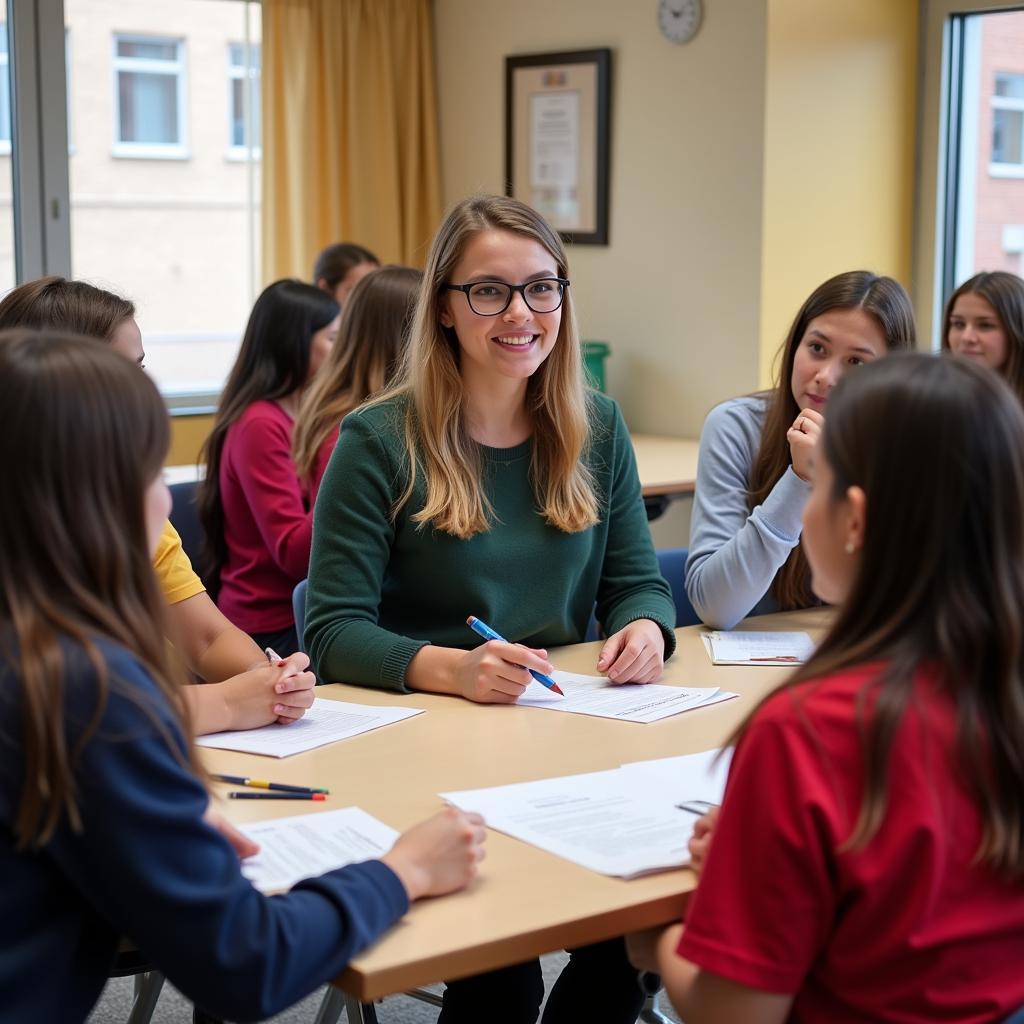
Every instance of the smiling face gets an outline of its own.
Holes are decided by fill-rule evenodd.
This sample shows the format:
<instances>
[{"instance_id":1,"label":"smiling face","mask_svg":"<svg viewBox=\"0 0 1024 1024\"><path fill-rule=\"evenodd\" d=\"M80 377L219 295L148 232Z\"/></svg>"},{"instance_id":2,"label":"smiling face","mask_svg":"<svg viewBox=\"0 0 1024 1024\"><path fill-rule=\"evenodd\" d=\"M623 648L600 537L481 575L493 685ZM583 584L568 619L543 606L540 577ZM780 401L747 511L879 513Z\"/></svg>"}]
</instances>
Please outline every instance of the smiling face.
<instances>
[{"instance_id":1,"label":"smiling face","mask_svg":"<svg viewBox=\"0 0 1024 1024\"><path fill-rule=\"evenodd\" d=\"M527 306L521 293L515 292L507 309L501 314L490 316L475 314L465 293L447 290L442 296L440 321L443 326L455 330L461 353L461 371L463 378L510 378L524 382L538 370L555 346L561 324L561 308L549 313L535 313ZM458 285L482 281L495 281L516 284L561 276L554 257L536 239L499 229L485 229L471 236L448 281Z\"/></svg>"},{"instance_id":2,"label":"smiling face","mask_svg":"<svg viewBox=\"0 0 1024 1024\"><path fill-rule=\"evenodd\" d=\"M887 349L884 333L877 319L872 315L859 308L847 309L833 309L811 320L798 345L794 358L791 385L793 396L799 408L824 412L828 396L844 372L851 367L872 361L884 355Z\"/></svg>"},{"instance_id":3,"label":"smiling face","mask_svg":"<svg viewBox=\"0 0 1024 1024\"><path fill-rule=\"evenodd\" d=\"M1006 336L1001 320L989 301L979 294L972 292L965 292L956 299L950 314L947 341L950 349L954 354L974 359L994 370L1001 370L1006 362L1008 353Z\"/></svg>"}]
</instances>

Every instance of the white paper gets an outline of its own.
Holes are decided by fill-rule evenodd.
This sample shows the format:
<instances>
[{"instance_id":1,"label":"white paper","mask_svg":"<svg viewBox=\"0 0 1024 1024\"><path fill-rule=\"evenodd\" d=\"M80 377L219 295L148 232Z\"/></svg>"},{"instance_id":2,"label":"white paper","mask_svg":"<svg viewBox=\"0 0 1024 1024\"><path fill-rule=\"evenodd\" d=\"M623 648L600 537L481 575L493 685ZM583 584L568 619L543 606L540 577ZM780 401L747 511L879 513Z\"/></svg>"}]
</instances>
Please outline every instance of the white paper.
<instances>
[{"instance_id":1,"label":"white paper","mask_svg":"<svg viewBox=\"0 0 1024 1024\"><path fill-rule=\"evenodd\" d=\"M627 774L651 796L674 805L695 801L717 804L722 802L733 753L732 748L727 748L724 752L714 749L694 754L628 763L619 770Z\"/></svg>"},{"instance_id":2,"label":"white paper","mask_svg":"<svg viewBox=\"0 0 1024 1024\"><path fill-rule=\"evenodd\" d=\"M715 688L684 688L654 684L615 684L606 677L586 675L557 671L551 675L566 695L561 697L538 684L530 686L516 703L520 705L641 723L654 722L694 708L729 699L738 695Z\"/></svg>"},{"instance_id":3,"label":"white paper","mask_svg":"<svg viewBox=\"0 0 1024 1024\"><path fill-rule=\"evenodd\" d=\"M366 705L316 698L303 717L286 725L273 724L256 729L210 734L197 738L196 743L201 746L232 750L281 758L364 733L420 714L422 709L401 707Z\"/></svg>"},{"instance_id":4,"label":"white paper","mask_svg":"<svg viewBox=\"0 0 1024 1024\"><path fill-rule=\"evenodd\" d=\"M712 631L701 635L712 663L719 665L790 665L805 662L813 652L815 644L806 632L770 632Z\"/></svg>"},{"instance_id":5,"label":"white paper","mask_svg":"<svg viewBox=\"0 0 1024 1024\"><path fill-rule=\"evenodd\" d=\"M684 865L689 859L687 844L698 816L678 809L672 803L646 793L642 780L618 769L493 788L440 794L442 798L461 809L482 814L488 826L602 874L625 878Z\"/></svg>"},{"instance_id":6,"label":"white paper","mask_svg":"<svg viewBox=\"0 0 1024 1024\"><path fill-rule=\"evenodd\" d=\"M390 849L399 833L356 806L335 811L286 817L238 826L239 830L261 845L259 853L242 862L242 872L257 888L266 893L285 891L302 879L313 877L349 864L380 857Z\"/></svg>"}]
</instances>

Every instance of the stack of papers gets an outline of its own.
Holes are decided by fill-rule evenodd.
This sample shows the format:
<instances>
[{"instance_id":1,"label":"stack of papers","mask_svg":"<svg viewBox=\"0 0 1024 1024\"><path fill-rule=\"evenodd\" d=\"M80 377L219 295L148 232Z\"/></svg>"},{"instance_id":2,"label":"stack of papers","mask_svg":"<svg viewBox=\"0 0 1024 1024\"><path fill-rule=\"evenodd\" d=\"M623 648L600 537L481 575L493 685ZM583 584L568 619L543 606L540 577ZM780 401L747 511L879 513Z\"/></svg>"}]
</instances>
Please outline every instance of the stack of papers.
<instances>
[{"instance_id":1,"label":"stack of papers","mask_svg":"<svg viewBox=\"0 0 1024 1024\"><path fill-rule=\"evenodd\" d=\"M366 705L316 698L302 718L285 725L276 723L256 729L210 734L197 738L196 743L200 746L239 751L281 758L292 755L385 726L422 713L422 709L387 706Z\"/></svg>"},{"instance_id":2,"label":"stack of papers","mask_svg":"<svg viewBox=\"0 0 1024 1024\"><path fill-rule=\"evenodd\" d=\"M626 878L682 866L689 862L687 845L699 815L677 806L697 800L713 804L721 803L728 769L727 756L715 764L716 749L693 755L626 765L618 769L491 788L444 793L441 798L463 810L482 813L488 826L604 875Z\"/></svg>"},{"instance_id":3,"label":"stack of papers","mask_svg":"<svg viewBox=\"0 0 1024 1024\"><path fill-rule=\"evenodd\" d=\"M260 852L242 862L242 872L260 892L269 893L286 891L299 881L349 864L380 857L390 849L399 833L356 806L335 811L287 817L239 826L239 830L261 845Z\"/></svg>"},{"instance_id":4,"label":"stack of papers","mask_svg":"<svg viewBox=\"0 0 1024 1024\"><path fill-rule=\"evenodd\" d=\"M807 661L814 649L814 643L806 632L770 632L712 631L702 634L702 640L714 665L760 665L771 666L798 664Z\"/></svg>"},{"instance_id":5,"label":"stack of papers","mask_svg":"<svg viewBox=\"0 0 1024 1024\"><path fill-rule=\"evenodd\" d=\"M697 707L702 707L735 697L735 693L714 688L685 688L655 684L616 684L606 677L585 675L557 671L551 676L565 693L564 698L534 682L518 700L517 705L615 719L621 721L648 723L660 720Z\"/></svg>"}]
</instances>

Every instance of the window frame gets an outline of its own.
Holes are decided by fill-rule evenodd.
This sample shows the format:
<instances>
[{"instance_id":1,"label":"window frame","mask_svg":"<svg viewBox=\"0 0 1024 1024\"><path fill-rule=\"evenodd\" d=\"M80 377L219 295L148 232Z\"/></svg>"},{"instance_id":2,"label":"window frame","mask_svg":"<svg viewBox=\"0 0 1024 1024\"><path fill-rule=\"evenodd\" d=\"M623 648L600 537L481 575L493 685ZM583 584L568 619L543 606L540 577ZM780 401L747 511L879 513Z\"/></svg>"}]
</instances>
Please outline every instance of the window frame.
<instances>
[{"instance_id":1,"label":"window frame","mask_svg":"<svg viewBox=\"0 0 1024 1024\"><path fill-rule=\"evenodd\" d=\"M112 157L125 159L187 160L191 158L187 132L187 77L186 40L177 36L165 36L134 32L116 32L112 34L111 61L112 83ZM174 143L133 142L120 139L122 123L121 115L120 77L121 72L143 74L157 74L174 77L176 86L177 125L178 141ZM118 45L123 42L147 44L151 43L174 44L177 58L172 61L151 58L123 57L118 52Z\"/></svg>"},{"instance_id":2,"label":"window frame","mask_svg":"<svg viewBox=\"0 0 1024 1024\"><path fill-rule=\"evenodd\" d=\"M991 108L993 112L993 125L995 111L1007 111L1018 114L1020 121L1018 133L1018 159L1014 161L996 161L993 154L989 162L988 171L993 177L1010 178L1024 178L1024 97L1001 96L993 94L991 98ZM996 72L997 75L1005 75L1021 79L1024 83L1024 72ZM990 144L990 153L994 150Z\"/></svg>"}]
</instances>

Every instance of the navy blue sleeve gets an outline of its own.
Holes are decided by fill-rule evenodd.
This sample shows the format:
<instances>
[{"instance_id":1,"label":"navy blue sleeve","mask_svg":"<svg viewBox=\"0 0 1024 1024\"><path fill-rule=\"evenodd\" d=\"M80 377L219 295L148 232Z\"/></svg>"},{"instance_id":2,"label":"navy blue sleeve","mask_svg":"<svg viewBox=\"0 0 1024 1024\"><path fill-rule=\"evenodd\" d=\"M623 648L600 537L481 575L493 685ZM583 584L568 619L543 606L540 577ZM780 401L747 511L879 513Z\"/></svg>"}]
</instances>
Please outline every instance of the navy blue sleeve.
<instances>
[{"instance_id":1,"label":"navy blue sleeve","mask_svg":"<svg viewBox=\"0 0 1024 1024\"><path fill-rule=\"evenodd\" d=\"M76 772L83 829L77 833L64 825L46 850L84 898L156 963L185 995L212 1012L233 1020L265 1018L294 1003L340 973L357 952L372 942L408 909L407 895L396 875L379 860L353 865L299 884L288 894L265 898L241 875L238 857L224 838L201 820L209 800L203 786L183 765L183 738L152 681L133 658L116 650L108 655L115 684L97 733L88 742ZM95 681L69 696L69 722L95 704Z\"/></svg>"}]
</instances>

